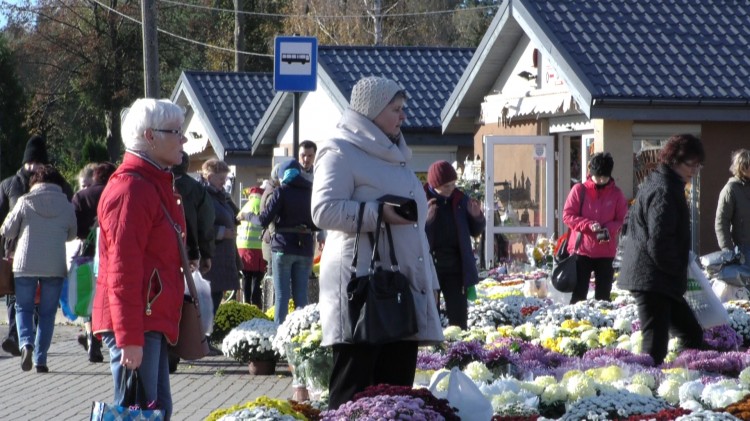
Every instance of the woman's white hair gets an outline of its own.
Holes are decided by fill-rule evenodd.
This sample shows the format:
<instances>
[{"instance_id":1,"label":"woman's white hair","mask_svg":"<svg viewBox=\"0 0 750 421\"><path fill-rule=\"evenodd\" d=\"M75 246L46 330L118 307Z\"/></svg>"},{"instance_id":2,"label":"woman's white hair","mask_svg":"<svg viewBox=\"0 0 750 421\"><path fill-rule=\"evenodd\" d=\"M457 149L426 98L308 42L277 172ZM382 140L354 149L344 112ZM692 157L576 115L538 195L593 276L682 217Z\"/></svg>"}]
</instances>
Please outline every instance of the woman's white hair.
<instances>
[{"instance_id":1,"label":"woman's white hair","mask_svg":"<svg viewBox=\"0 0 750 421\"><path fill-rule=\"evenodd\" d=\"M168 125L172 125L176 123L182 125L184 121L184 108L175 104L171 101L166 99L139 98L128 109L124 109L121 115L121 135L124 146L128 149L136 151L144 151L149 149L149 145L144 136L146 129L163 129Z\"/></svg>"}]
</instances>

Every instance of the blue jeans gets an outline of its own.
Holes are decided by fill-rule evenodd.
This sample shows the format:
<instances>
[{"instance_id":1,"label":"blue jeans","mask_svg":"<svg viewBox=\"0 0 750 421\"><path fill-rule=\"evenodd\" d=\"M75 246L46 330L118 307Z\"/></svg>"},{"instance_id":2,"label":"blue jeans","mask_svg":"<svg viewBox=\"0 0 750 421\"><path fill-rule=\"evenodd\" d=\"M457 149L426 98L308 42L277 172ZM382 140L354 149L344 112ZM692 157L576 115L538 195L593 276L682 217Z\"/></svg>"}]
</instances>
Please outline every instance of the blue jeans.
<instances>
[{"instance_id":1,"label":"blue jeans","mask_svg":"<svg viewBox=\"0 0 750 421\"><path fill-rule=\"evenodd\" d=\"M290 297L293 298L296 308L304 307L308 302L307 296L309 277L311 273L313 257L290 254L273 251L272 263L274 286L274 297L275 313L274 320L277 325L282 324L288 313L288 305Z\"/></svg>"},{"instance_id":2,"label":"blue jeans","mask_svg":"<svg viewBox=\"0 0 750 421\"><path fill-rule=\"evenodd\" d=\"M169 377L168 350L166 339L161 332L144 332L143 360L138 370L144 386L147 402L156 401L158 408L164 411L166 420L170 419L173 407ZM117 347L114 332L102 333L102 340L108 348L110 353L110 366L114 383L114 404L122 405L124 398L124 390L121 390L120 383L126 369L120 363L122 351Z\"/></svg>"},{"instance_id":3,"label":"blue jeans","mask_svg":"<svg viewBox=\"0 0 750 421\"><path fill-rule=\"evenodd\" d=\"M749 268L750 268L750 244L746 244L744 245L740 245L739 247L739 251L744 257L744 261L745 259L744 265Z\"/></svg>"},{"instance_id":4,"label":"blue jeans","mask_svg":"<svg viewBox=\"0 0 750 421\"><path fill-rule=\"evenodd\" d=\"M16 300L15 304L16 314L15 318L18 331L19 343L19 349L31 344L34 348L33 359L34 365L47 365L47 353L50 347L52 339L55 319L62 288L63 277L31 277L19 276L14 278L15 284ZM38 324L35 335L34 330L35 295L38 283L41 288L40 302L38 308Z\"/></svg>"}]
</instances>

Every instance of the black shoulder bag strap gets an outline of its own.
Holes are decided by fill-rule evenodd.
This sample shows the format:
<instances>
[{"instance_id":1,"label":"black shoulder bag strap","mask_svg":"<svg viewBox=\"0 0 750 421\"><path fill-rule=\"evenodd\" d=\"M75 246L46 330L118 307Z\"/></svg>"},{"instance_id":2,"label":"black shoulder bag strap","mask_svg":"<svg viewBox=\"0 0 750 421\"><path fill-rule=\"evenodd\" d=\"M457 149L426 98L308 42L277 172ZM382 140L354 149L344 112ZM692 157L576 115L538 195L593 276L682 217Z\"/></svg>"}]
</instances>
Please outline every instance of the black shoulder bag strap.
<instances>
[{"instance_id":1,"label":"black shoulder bag strap","mask_svg":"<svg viewBox=\"0 0 750 421\"><path fill-rule=\"evenodd\" d=\"M365 207L365 202L361 202L359 208L358 216L357 221L357 228L354 246L354 252L351 265L351 276L353 280L356 276L356 272L358 253L359 243L363 218Z\"/></svg>"},{"instance_id":2,"label":"black shoulder bag strap","mask_svg":"<svg viewBox=\"0 0 750 421\"><path fill-rule=\"evenodd\" d=\"M585 197L586 188L585 187L582 183L580 183L582 187L581 190L581 198L580 203L579 214L582 218L582 213ZM574 249L574 254L578 249L582 241L582 234L579 230Z\"/></svg>"}]
</instances>

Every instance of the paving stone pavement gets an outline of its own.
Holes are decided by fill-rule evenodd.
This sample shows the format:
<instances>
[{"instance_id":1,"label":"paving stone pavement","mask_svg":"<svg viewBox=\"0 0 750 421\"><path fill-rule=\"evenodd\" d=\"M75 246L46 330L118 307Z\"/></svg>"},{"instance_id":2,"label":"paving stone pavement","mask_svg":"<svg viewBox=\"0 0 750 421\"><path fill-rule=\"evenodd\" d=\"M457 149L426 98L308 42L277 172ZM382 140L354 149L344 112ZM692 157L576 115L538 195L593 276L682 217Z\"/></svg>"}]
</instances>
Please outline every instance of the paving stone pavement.
<instances>
[{"instance_id":1,"label":"paving stone pavement","mask_svg":"<svg viewBox=\"0 0 750 421\"><path fill-rule=\"evenodd\" d=\"M89 420L92 401L112 401L113 385L105 348L105 363L89 363L85 351L77 342L77 335L83 331L81 325L62 322L59 317L48 356L49 373L41 374L34 370L23 372L20 366L20 357L14 357L0 350L0 420ZM223 356L216 356L193 362L182 362L177 371L170 377L174 407L173 420L202 420L213 410L249 401L264 395L274 398L287 399L293 397L292 378L286 365L279 364L275 376L254 376L249 374L247 367ZM7 332L7 325L0 325L0 337L4 337ZM3 304L0 309L5 313Z\"/></svg>"}]
</instances>

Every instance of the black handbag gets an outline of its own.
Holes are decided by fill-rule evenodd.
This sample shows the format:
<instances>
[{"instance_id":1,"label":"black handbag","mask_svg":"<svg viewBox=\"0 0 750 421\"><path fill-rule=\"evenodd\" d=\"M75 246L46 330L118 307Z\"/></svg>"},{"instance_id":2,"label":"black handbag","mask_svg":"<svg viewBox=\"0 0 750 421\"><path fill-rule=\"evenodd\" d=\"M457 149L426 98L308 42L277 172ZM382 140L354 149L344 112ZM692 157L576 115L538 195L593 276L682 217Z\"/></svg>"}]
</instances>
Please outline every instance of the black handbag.
<instances>
[{"instance_id":1,"label":"black handbag","mask_svg":"<svg viewBox=\"0 0 750 421\"><path fill-rule=\"evenodd\" d=\"M382 220L383 204L379 205L376 229L372 243L373 251L368 272L365 276L356 276L358 250L364 207L362 202L359 211L359 216L351 269L351 278L347 287L348 309L348 324L345 328L345 340L349 343L379 345L395 342L410 337L418 332L415 306L409 280L400 272L394 249L390 224L385 224L391 263L390 270L384 269L379 265L378 243L380 227Z\"/></svg>"},{"instance_id":2,"label":"black handbag","mask_svg":"<svg viewBox=\"0 0 750 421\"><path fill-rule=\"evenodd\" d=\"M567 248L570 235L569 231L553 257L553 267L550 276L550 280L554 288L561 292L566 293L573 292L577 283L577 251L582 240L582 234L578 231L574 250L572 254L568 252ZM584 195L581 199L579 214L582 214L583 204L585 196L585 188L583 189Z\"/></svg>"}]
</instances>

